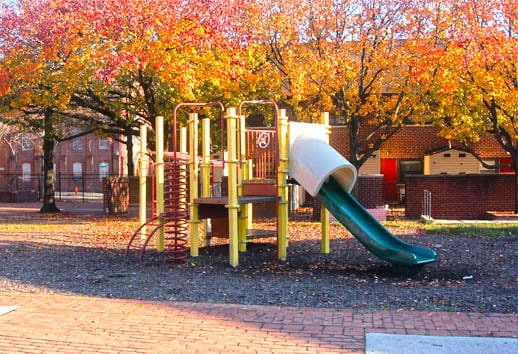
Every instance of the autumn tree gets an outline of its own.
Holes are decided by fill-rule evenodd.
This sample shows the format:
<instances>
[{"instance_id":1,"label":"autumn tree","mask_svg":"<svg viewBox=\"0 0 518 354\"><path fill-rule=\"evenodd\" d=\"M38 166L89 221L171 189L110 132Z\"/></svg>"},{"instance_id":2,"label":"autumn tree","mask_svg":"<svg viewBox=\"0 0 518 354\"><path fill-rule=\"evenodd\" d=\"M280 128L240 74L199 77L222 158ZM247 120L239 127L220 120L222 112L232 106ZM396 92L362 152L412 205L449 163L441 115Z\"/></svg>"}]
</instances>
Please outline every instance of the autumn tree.
<instances>
[{"instance_id":1,"label":"autumn tree","mask_svg":"<svg viewBox=\"0 0 518 354\"><path fill-rule=\"evenodd\" d=\"M518 9L514 1L492 1L480 2L467 0L435 3L436 13L441 13L430 28L442 27L443 37L437 45L430 48L428 56L433 63L421 77L422 82L432 83L432 91L429 97L430 111L435 119L435 124L441 128L440 134L445 138L459 140L470 152L472 143L477 142L483 134L493 134L499 144L512 158L515 175L515 212L518 212L518 68L516 59L518 55Z\"/></svg>"},{"instance_id":2,"label":"autumn tree","mask_svg":"<svg viewBox=\"0 0 518 354\"><path fill-rule=\"evenodd\" d=\"M242 22L248 9L247 1L229 1L222 3L218 1L140 0L129 2L123 0L99 1L84 4L84 11L102 46L96 48L99 64L94 80L87 88L74 92L71 102L78 106L100 114L98 124L105 132L116 133L124 136L128 151L132 151L132 136L138 133L138 126L143 120L153 125L156 116L161 115L169 118L175 105L183 101L212 101L217 100L228 102L265 85L254 85L260 80L254 80L246 66L255 65L249 61L251 51L246 28ZM128 158L128 172L133 172L132 160ZM86 121L92 118L86 115Z\"/></svg>"},{"instance_id":3,"label":"autumn tree","mask_svg":"<svg viewBox=\"0 0 518 354\"><path fill-rule=\"evenodd\" d=\"M4 116L6 123L19 126L27 130L43 135L44 173L44 190L42 212L57 212L54 196L53 156L55 143L66 138L60 128L63 117L62 112L66 109L72 95L75 91L92 72L88 70L92 61L89 42L85 41L88 31L87 23L74 15L74 3L46 0L33 1L27 0L19 0L15 8L4 4L0 13L0 27L1 59L0 76L3 80L0 90L0 102L2 110L21 114L12 114Z\"/></svg>"},{"instance_id":4,"label":"autumn tree","mask_svg":"<svg viewBox=\"0 0 518 354\"><path fill-rule=\"evenodd\" d=\"M349 160L358 168L388 139L398 131L406 120L422 119L419 101L424 89L413 82L414 74L420 63L417 59L410 1L334 0L317 0L310 1L269 2L262 8L258 22L262 23L263 42L267 49L269 61L279 76L286 101L291 104L300 119L309 120L323 110L328 110L349 127Z\"/></svg>"},{"instance_id":5,"label":"autumn tree","mask_svg":"<svg viewBox=\"0 0 518 354\"><path fill-rule=\"evenodd\" d=\"M248 56L248 39L243 30L242 16L248 6L246 1L229 1L222 4L216 1L150 0L121 1L44 0L34 1L23 0L14 8L4 7L1 18L2 63L1 78L2 103L5 110L16 110L24 113L24 119L10 121L44 133L45 167L45 189L44 210L56 211L53 195L52 155L55 142L68 138L60 128L62 120L72 118L74 123L84 128L81 135L91 130L123 137L131 155L133 138L142 120L152 123L157 115L169 116L176 103L182 101L226 99L236 92L242 92L244 82L253 87L242 64ZM131 156L128 171L133 172Z\"/></svg>"}]
</instances>

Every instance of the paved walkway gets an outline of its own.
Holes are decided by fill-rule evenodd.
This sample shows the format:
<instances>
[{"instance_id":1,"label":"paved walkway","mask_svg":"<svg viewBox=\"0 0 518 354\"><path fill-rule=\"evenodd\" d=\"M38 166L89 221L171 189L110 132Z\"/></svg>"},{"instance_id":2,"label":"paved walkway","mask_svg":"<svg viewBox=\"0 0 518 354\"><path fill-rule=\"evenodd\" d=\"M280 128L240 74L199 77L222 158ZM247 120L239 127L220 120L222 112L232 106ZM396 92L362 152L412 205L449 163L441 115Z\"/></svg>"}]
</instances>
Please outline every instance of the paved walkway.
<instances>
[{"instance_id":1,"label":"paved walkway","mask_svg":"<svg viewBox=\"0 0 518 354\"><path fill-rule=\"evenodd\" d=\"M329 309L189 303L155 302L46 294L3 293L0 288L0 309L10 309L5 306L20 306L14 310L0 315L0 353L209 353L361 353L365 351L365 333L383 333L444 336L507 337L518 338L518 314L491 314L400 311L360 312L349 309ZM40 203L24 203L18 204L0 203L0 217L32 218L41 205ZM102 203L84 203L62 202L57 205L69 214L102 215Z\"/></svg>"},{"instance_id":2,"label":"paved walkway","mask_svg":"<svg viewBox=\"0 0 518 354\"><path fill-rule=\"evenodd\" d=\"M103 209L103 204L102 200L92 200L83 202L79 201L60 201L56 202L57 207L61 210L64 215L85 216L106 216L106 215ZM38 212L42 206L42 202L12 203L0 202L0 216L11 216L19 218L32 218L35 214L41 216ZM130 205L128 209L128 215L134 217L138 216L138 205Z\"/></svg>"},{"instance_id":3,"label":"paved walkway","mask_svg":"<svg viewBox=\"0 0 518 354\"><path fill-rule=\"evenodd\" d=\"M245 353L362 353L365 349L365 336L366 332L432 335L518 337L518 315L403 311L359 312L348 309L328 309L189 303L154 302L58 295L5 293L0 295L0 306L21 306L15 310L0 316L0 353L40 353L57 352L80 353Z\"/></svg>"}]
</instances>

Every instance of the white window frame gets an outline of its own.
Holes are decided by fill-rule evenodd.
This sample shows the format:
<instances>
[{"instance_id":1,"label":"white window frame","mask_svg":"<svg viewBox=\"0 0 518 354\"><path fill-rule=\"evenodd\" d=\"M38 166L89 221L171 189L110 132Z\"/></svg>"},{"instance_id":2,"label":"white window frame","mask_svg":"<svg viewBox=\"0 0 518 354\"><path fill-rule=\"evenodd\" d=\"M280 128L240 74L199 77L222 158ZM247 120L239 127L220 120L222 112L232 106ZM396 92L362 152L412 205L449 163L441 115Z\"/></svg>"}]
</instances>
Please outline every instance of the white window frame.
<instances>
[{"instance_id":1,"label":"white window frame","mask_svg":"<svg viewBox=\"0 0 518 354\"><path fill-rule=\"evenodd\" d=\"M72 150L77 151L82 151L83 149L83 144L82 137L77 137L72 140Z\"/></svg>"},{"instance_id":2,"label":"white window frame","mask_svg":"<svg viewBox=\"0 0 518 354\"><path fill-rule=\"evenodd\" d=\"M32 142L29 138L25 137L22 137L21 142L22 147L22 151L28 151L33 150L33 146Z\"/></svg>"},{"instance_id":3,"label":"white window frame","mask_svg":"<svg viewBox=\"0 0 518 354\"><path fill-rule=\"evenodd\" d=\"M23 163L22 166L22 181L25 182L29 182L31 181L32 165L29 163Z\"/></svg>"},{"instance_id":4,"label":"white window frame","mask_svg":"<svg viewBox=\"0 0 518 354\"><path fill-rule=\"evenodd\" d=\"M99 177L101 181L106 177L109 175L109 163L104 161L103 161L99 163Z\"/></svg>"},{"instance_id":5,"label":"white window frame","mask_svg":"<svg viewBox=\"0 0 518 354\"><path fill-rule=\"evenodd\" d=\"M73 179L76 180L80 180L83 176L83 166L81 162L74 162L72 168L73 166Z\"/></svg>"},{"instance_id":6,"label":"white window frame","mask_svg":"<svg viewBox=\"0 0 518 354\"><path fill-rule=\"evenodd\" d=\"M99 146L98 144L99 150L109 150L110 146L110 140L108 138L104 138L100 137L99 140Z\"/></svg>"}]
</instances>

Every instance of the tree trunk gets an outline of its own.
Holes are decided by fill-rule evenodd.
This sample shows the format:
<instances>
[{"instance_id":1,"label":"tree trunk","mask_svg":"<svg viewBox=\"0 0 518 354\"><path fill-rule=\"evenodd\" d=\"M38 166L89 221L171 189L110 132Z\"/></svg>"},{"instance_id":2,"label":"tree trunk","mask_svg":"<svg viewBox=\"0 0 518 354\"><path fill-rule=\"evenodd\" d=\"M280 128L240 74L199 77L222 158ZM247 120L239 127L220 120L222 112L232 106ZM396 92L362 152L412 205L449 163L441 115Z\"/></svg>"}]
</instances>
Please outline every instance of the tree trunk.
<instances>
[{"instance_id":1,"label":"tree trunk","mask_svg":"<svg viewBox=\"0 0 518 354\"><path fill-rule=\"evenodd\" d=\"M55 204L55 184L53 164L54 164L54 154L55 140L52 132L53 126L52 111L48 108L44 115L44 126L43 149L43 183L44 181L43 190L43 205L39 212L44 213L56 213L61 211Z\"/></svg>"},{"instance_id":2,"label":"tree trunk","mask_svg":"<svg viewBox=\"0 0 518 354\"><path fill-rule=\"evenodd\" d=\"M133 141L132 136L133 138L132 132L132 128L128 126L125 130L126 140L127 156L127 160L128 176L134 176L134 171L133 152Z\"/></svg>"},{"instance_id":3,"label":"tree trunk","mask_svg":"<svg viewBox=\"0 0 518 354\"><path fill-rule=\"evenodd\" d=\"M513 159L513 163L515 180L514 186L515 184L514 203L514 213L517 214L518 214L518 150L517 153L514 154Z\"/></svg>"}]
</instances>

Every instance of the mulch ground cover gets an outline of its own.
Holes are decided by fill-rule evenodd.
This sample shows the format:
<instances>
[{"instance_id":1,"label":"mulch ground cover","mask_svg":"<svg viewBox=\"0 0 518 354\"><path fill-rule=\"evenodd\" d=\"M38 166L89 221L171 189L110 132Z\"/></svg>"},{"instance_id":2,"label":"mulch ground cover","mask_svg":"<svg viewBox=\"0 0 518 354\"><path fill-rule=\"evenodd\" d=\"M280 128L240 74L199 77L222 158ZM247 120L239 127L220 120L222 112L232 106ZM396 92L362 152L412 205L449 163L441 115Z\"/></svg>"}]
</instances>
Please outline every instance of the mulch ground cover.
<instances>
[{"instance_id":1,"label":"mulch ground cover","mask_svg":"<svg viewBox=\"0 0 518 354\"><path fill-rule=\"evenodd\" d=\"M394 271L391 265L377 258L369 252L340 225L334 223L331 228L331 254L320 254L320 224L311 222L299 221L290 222L290 241L287 262L277 262L275 238L254 240L248 244L248 252L240 254L240 265L234 269L229 265L227 239L214 239L211 247L200 247L200 256L179 265L166 261L167 256L150 248L140 263L135 252L126 257L124 253L128 240L137 226L136 219L77 217L63 215L45 216L36 213L27 217L0 218L0 290L8 292L40 292L137 299L319 307L352 308L366 310L395 309L413 309L429 311L444 311L516 313L518 301L516 260L518 235L511 233L496 237L480 235L452 235L428 232L418 223L389 228L398 237L410 243L435 249L439 261L427 265L416 275L403 275ZM274 227L272 220L264 220L255 227Z\"/></svg>"}]
</instances>

